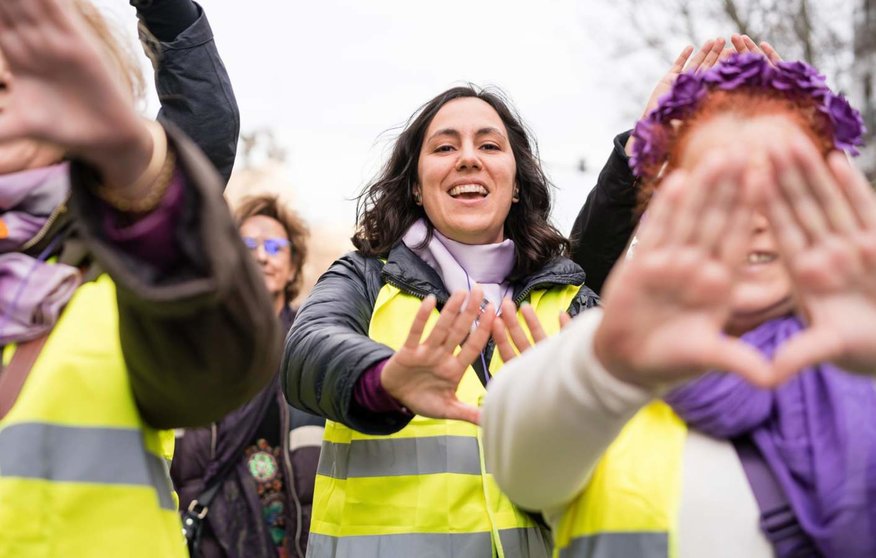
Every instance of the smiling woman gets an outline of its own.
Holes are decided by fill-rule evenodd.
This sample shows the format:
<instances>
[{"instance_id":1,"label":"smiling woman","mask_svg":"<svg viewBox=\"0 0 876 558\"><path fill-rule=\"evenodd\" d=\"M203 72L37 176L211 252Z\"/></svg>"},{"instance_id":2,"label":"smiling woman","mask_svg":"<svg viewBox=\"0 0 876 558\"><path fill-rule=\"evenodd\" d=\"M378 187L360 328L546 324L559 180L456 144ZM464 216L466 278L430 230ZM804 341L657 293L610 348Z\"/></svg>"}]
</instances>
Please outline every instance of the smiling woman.
<instances>
[{"instance_id":1,"label":"smiling woman","mask_svg":"<svg viewBox=\"0 0 876 558\"><path fill-rule=\"evenodd\" d=\"M475 97L451 100L438 112L426 131L426 138L421 149L418 166L419 184L414 185L414 197L420 200L430 222L444 235L466 244L487 244L501 242L504 238L505 220L510 210L515 188L516 163L505 129L498 114L489 104Z\"/></svg>"},{"instance_id":2,"label":"smiling woman","mask_svg":"<svg viewBox=\"0 0 876 558\"><path fill-rule=\"evenodd\" d=\"M876 392L873 388L876 361L876 195L842 150L854 153L863 133L860 115L811 66L745 53L731 56L707 71L683 73L635 129L632 165L645 187L647 204L634 253L616 266L603 289L603 306L576 319L561 334L512 361L485 399L483 436L488 464L509 497L528 509L541 509L552 526L559 557L576 557L867 557L876 555Z\"/></svg>"},{"instance_id":3,"label":"smiling woman","mask_svg":"<svg viewBox=\"0 0 876 558\"><path fill-rule=\"evenodd\" d=\"M293 405L328 418L316 488L308 556L406 556L473 557L500 555L543 558L550 554L549 536L540 522L508 501L484 467L477 426L479 402L491 377L501 371L502 360L493 350L490 329L500 303L505 313L535 310L549 334L557 331L560 312L575 314L596 302L578 265L565 258L568 242L549 224L550 191L525 126L498 93L460 86L444 92L425 104L412 118L396 142L386 166L360 197L358 226L353 242L358 250L337 261L320 280L301 309L289 335L283 365L286 394Z\"/></svg>"},{"instance_id":4,"label":"smiling woman","mask_svg":"<svg viewBox=\"0 0 876 558\"><path fill-rule=\"evenodd\" d=\"M568 242L549 222L551 207L550 187L535 150L535 142L522 122L498 91L457 86L437 96L420 108L400 135L382 172L365 190L360 198L358 228L352 240L357 249L368 256L385 257L415 221L428 216L424 224L429 232L436 229L445 236L466 244L486 244L508 239L514 243L516 276L532 273L554 258L567 255ZM482 204L451 203L450 189L455 186L482 187L487 193Z\"/></svg>"}]
</instances>

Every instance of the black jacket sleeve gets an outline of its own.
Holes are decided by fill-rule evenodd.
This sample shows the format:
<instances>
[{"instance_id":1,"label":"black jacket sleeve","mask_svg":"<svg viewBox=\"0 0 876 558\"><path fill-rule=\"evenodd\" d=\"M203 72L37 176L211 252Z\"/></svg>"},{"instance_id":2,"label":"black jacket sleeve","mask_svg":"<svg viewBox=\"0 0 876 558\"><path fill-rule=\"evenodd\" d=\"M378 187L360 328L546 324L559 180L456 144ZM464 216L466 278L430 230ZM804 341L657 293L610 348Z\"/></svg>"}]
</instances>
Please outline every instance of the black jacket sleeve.
<instances>
[{"instance_id":1,"label":"black jacket sleeve","mask_svg":"<svg viewBox=\"0 0 876 558\"><path fill-rule=\"evenodd\" d=\"M69 206L88 248L116 283L121 345L135 399L146 422L156 428L199 426L218 419L256 394L276 374L281 348L280 326L274 314L261 272L241 240L221 193L220 177L196 147L176 129L168 126L168 141L177 156L177 168L186 176L183 212L175 234L182 256L169 274L159 274L105 238L99 202L92 192L96 178L89 168L76 162L71 169L73 191Z\"/></svg>"},{"instance_id":2,"label":"black jacket sleeve","mask_svg":"<svg viewBox=\"0 0 876 558\"><path fill-rule=\"evenodd\" d=\"M638 218L636 214L637 194L634 176L630 169L624 146L629 136L629 131L615 137L613 150L599 176L596 185L590 193L573 226L570 238L572 246L572 259L586 271L587 285L597 293L601 292L602 287L610 271L623 252L637 224Z\"/></svg>"},{"instance_id":3,"label":"black jacket sleeve","mask_svg":"<svg viewBox=\"0 0 876 558\"><path fill-rule=\"evenodd\" d=\"M411 418L398 414L376 414L367 412L353 404L353 392L355 384L364 371L395 354L392 349L368 338L368 331L376 296L380 289L380 270L383 264L378 260L353 252L336 261L319 280L300 309L286 339L284 355L281 364L281 376L287 400L295 407L343 424L358 431L369 434L390 434L403 428Z\"/></svg>"},{"instance_id":4,"label":"black jacket sleeve","mask_svg":"<svg viewBox=\"0 0 876 558\"><path fill-rule=\"evenodd\" d=\"M240 114L228 74L219 55L207 17L199 6L195 5L199 15L195 21L170 41L162 41L143 31L142 26L149 30L163 23L161 11L174 9L174 2L148 2L138 6L138 16L141 20L141 39L153 62L156 87L161 107L157 119L163 122L169 121L178 127L199 146L223 178L223 187L229 180L235 159L240 126ZM166 31L164 25L159 31Z\"/></svg>"}]
</instances>

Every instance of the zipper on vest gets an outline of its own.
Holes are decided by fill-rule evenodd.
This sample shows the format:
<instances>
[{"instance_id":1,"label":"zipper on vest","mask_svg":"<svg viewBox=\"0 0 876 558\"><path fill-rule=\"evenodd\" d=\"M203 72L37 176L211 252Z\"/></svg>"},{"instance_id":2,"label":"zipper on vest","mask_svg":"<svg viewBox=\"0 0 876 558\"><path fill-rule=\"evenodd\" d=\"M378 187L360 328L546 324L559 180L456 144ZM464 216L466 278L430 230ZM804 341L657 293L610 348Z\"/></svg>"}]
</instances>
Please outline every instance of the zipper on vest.
<instances>
[{"instance_id":1,"label":"zipper on vest","mask_svg":"<svg viewBox=\"0 0 876 558\"><path fill-rule=\"evenodd\" d=\"M26 251L39 243L51 229L54 224L67 210L66 200L55 208L49 216L44 224L37 234L20 247L18 251Z\"/></svg>"},{"instance_id":2,"label":"zipper on vest","mask_svg":"<svg viewBox=\"0 0 876 558\"><path fill-rule=\"evenodd\" d=\"M442 305L447 302L448 298L435 293L428 293L426 292L411 286L403 282L392 276L385 274L384 277L387 283L397 288L406 294L417 297L422 300L431 294L435 296L438 304Z\"/></svg>"}]
</instances>

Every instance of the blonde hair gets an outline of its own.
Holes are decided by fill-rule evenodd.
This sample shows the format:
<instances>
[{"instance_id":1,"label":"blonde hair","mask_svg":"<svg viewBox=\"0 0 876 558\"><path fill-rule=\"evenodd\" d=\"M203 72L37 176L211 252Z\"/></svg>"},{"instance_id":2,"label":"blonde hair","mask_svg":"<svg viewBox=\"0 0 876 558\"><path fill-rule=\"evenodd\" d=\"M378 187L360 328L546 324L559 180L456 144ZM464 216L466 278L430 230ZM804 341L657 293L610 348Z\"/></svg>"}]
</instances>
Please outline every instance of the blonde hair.
<instances>
[{"instance_id":1,"label":"blonde hair","mask_svg":"<svg viewBox=\"0 0 876 558\"><path fill-rule=\"evenodd\" d=\"M145 98L145 80L138 57L135 53L130 41L120 29L114 28L97 7L89 0L72 0L73 5L83 18L91 30L101 42L110 61L135 104Z\"/></svg>"}]
</instances>

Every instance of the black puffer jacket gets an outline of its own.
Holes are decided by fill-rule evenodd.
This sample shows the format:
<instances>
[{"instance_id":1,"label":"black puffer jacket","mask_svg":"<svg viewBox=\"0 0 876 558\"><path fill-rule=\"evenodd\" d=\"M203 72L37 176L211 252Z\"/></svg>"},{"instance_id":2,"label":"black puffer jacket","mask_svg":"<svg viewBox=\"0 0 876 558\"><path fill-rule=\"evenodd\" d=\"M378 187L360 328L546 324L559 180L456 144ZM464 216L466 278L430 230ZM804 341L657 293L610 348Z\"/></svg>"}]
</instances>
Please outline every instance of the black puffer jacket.
<instances>
[{"instance_id":1,"label":"black puffer jacket","mask_svg":"<svg viewBox=\"0 0 876 558\"><path fill-rule=\"evenodd\" d=\"M295 323L287 336L281 372L286 397L293 406L343 424L360 432L376 435L386 435L396 432L405 426L411 418L400 414L378 414L369 412L352 403L354 386L361 374L371 367L393 355L393 349L368 338L368 330L377 294L385 283L389 283L420 298L435 294L440 309L450 296L438 274L403 244L399 243L390 252L385 264L381 260L353 252L336 261L320 279L301 308ZM566 285L584 284L585 274L578 265L566 258L557 258L540 271L513 284L514 301L519 306L533 290ZM573 315L596 304L597 296L584 285L568 310ZM473 365L483 383L485 374L477 360ZM485 356L488 362L493 348L492 339L486 349Z\"/></svg>"}]
</instances>

